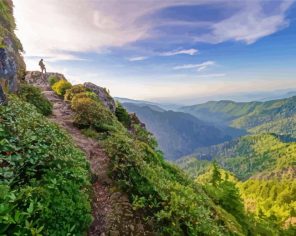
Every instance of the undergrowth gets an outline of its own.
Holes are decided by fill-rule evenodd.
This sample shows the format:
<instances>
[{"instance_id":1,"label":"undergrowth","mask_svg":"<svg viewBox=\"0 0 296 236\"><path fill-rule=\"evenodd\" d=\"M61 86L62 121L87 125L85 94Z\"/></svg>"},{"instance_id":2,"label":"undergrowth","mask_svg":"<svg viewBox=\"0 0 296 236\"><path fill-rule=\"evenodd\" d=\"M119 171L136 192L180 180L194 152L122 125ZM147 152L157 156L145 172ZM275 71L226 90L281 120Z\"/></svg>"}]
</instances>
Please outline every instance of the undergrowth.
<instances>
[{"instance_id":1,"label":"undergrowth","mask_svg":"<svg viewBox=\"0 0 296 236\"><path fill-rule=\"evenodd\" d=\"M91 221L91 211L89 195L90 180L89 173L89 167L86 161L85 156L80 150L75 147L71 139L56 125L48 121L31 105L15 97L10 97L8 106L0 106L0 235L84 235Z\"/></svg>"}]
</instances>

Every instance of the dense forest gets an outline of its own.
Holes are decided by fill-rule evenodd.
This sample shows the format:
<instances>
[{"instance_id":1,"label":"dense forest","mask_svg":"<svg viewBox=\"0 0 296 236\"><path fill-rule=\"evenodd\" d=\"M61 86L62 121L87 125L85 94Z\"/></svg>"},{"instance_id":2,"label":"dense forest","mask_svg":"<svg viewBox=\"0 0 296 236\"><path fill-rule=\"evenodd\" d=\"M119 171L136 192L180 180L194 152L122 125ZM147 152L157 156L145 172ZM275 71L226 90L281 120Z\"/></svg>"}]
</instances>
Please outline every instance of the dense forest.
<instances>
[{"instance_id":1,"label":"dense forest","mask_svg":"<svg viewBox=\"0 0 296 236\"><path fill-rule=\"evenodd\" d=\"M294 120L296 111L295 108L296 96L288 98L263 102L247 102L241 103L230 101L224 101L212 102L191 106L181 108L181 111L187 112L202 120L206 120L215 123L229 125L236 128L244 129L250 132L260 133L265 132L270 132L283 135L295 136Z\"/></svg>"},{"instance_id":2,"label":"dense forest","mask_svg":"<svg viewBox=\"0 0 296 236\"><path fill-rule=\"evenodd\" d=\"M208 176L213 161L223 169L221 171L223 176L226 169L229 177L236 185L239 190L247 210L254 213L256 216L284 227L294 224L295 210L295 182L295 163L296 143L282 141L280 137L270 134L260 134L262 135L245 136L233 141L205 148L198 149L191 155L178 160L178 165L190 174L194 178L201 180Z\"/></svg>"}]
</instances>

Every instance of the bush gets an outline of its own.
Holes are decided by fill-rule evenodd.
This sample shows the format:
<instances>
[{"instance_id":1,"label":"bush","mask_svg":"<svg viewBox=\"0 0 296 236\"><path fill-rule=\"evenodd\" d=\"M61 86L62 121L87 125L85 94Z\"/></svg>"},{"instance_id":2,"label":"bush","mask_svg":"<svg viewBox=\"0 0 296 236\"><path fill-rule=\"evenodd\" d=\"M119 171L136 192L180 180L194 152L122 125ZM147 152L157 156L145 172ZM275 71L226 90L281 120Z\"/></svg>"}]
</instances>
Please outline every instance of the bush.
<instances>
[{"instance_id":1,"label":"bush","mask_svg":"<svg viewBox=\"0 0 296 236\"><path fill-rule=\"evenodd\" d=\"M79 99L84 98L89 98L97 102L101 102L100 101L97 95L93 92L81 92L83 93L79 93L75 95L74 95L71 101L71 106L73 110L75 110L75 106L76 107L79 100Z\"/></svg>"},{"instance_id":2,"label":"bush","mask_svg":"<svg viewBox=\"0 0 296 236\"><path fill-rule=\"evenodd\" d=\"M51 75L48 79L50 86L52 86L57 82L60 80L57 76Z\"/></svg>"},{"instance_id":3,"label":"bush","mask_svg":"<svg viewBox=\"0 0 296 236\"><path fill-rule=\"evenodd\" d=\"M71 88L66 91L64 98L67 101L71 101L74 96L74 95L85 92L90 91L81 84L77 84L79 85L75 85L71 87Z\"/></svg>"},{"instance_id":4,"label":"bush","mask_svg":"<svg viewBox=\"0 0 296 236\"><path fill-rule=\"evenodd\" d=\"M125 108L119 103L117 103L116 110L115 109L115 114L117 118L125 127L129 129L131 125L131 120L129 115Z\"/></svg>"},{"instance_id":5,"label":"bush","mask_svg":"<svg viewBox=\"0 0 296 236\"><path fill-rule=\"evenodd\" d=\"M113 122L113 118L112 113L105 108L101 103L101 102L93 100L92 98L87 97L75 98L75 95L72 101L72 108L75 112L74 119L74 124L80 128L93 128L98 131L106 131L115 129L116 128L112 127Z\"/></svg>"},{"instance_id":6,"label":"bush","mask_svg":"<svg viewBox=\"0 0 296 236\"><path fill-rule=\"evenodd\" d=\"M0 175L0 235L54 235L58 236L69 235L84 235L91 222L91 211L89 193L90 184L89 167L84 153L75 147L71 139L56 125L50 122L37 112L33 106L14 97L10 97L8 106L0 106L0 164L1 168Z\"/></svg>"},{"instance_id":7,"label":"bush","mask_svg":"<svg viewBox=\"0 0 296 236\"><path fill-rule=\"evenodd\" d=\"M52 87L53 91L57 92L55 93L61 96L64 96L66 92L66 90L70 89L72 87L71 83L67 82L69 81L63 80L59 80L58 82L54 83Z\"/></svg>"},{"instance_id":8,"label":"bush","mask_svg":"<svg viewBox=\"0 0 296 236\"><path fill-rule=\"evenodd\" d=\"M18 92L18 96L23 100L30 103L36 107L38 112L46 116L51 114L52 112L52 105L43 94L42 94L40 89L31 85L25 84L21 84Z\"/></svg>"}]
</instances>

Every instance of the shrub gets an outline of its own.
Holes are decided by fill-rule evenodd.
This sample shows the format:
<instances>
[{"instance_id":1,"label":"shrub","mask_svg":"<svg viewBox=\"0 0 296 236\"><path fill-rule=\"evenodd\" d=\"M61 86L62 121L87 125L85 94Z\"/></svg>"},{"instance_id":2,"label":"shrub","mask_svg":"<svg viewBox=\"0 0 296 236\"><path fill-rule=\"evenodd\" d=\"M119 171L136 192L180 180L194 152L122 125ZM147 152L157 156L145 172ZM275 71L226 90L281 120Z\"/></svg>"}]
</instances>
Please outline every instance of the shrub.
<instances>
[{"instance_id":1,"label":"shrub","mask_svg":"<svg viewBox=\"0 0 296 236\"><path fill-rule=\"evenodd\" d=\"M74 119L74 124L79 127L82 128L89 128L87 127L93 128L98 131L104 131L113 130L114 128L113 126L112 128L113 118L112 113L105 108L101 103L101 102L93 100L92 98L87 97L83 97L76 99L75 99L75 95L72 102L72 108L75 112Z\"/></svg>"},{"instance_id":2,"label":"shrub","mask_svg":"<svg viewBox=\"0 0 296 236\"><path fill-rule=\"evenodd\" d=\"M57 82L60 80L57 76L51 75L48 79L50 86L52 86Z\"/></svg>"},{"instance_id":3,"label":"shrub","mask_svg":"<svg viewBox=\"0 0 296 236\"><path fill-rule=\"evenodd\" d=\"M71 101L74 96L74 95L85 92L90 91L81 84L77 84L79 85L75 85L71 87L71 88L66 91L64 98L67 101Z\"/></svg>"},{"instance_id":4,"label":"shrub","mask_svg":"<svg viewBox=\"0 0 296 236\"><path fill-rule=\"evenodd\" d=\"M59 80L59 81L53 84L52 88L56 93L57 94L61 96L65 96L63 95L67 92L65 91L69 89L72 87L71 83L67 82L69 81L63 80Z\"/></svg>"},{"instance_id":5,"label":"shrub","mask_svg":"<svg viewBox=\"0 0 296 236\"><path fill-rule=\"evenodd\" d=\"M38 112L46 116L51 114L52 112L52 105L43 94L42 94L40 89L31 85L25 84L21 84L18 92L18 96L23 100L30 103L36 107Z\"/></svg>"},{"instance_id":6,"label":"shrub","mask_svg":"<svg viewBox=\"0 0 296 236\"><path fill-rule=\"evenodd\" d=\"M84 98L89 98L97 102L99 102L99 98L98 97L95 93L91 92L81 92L83 93L79 93L75 95L74 95L71 101L71 106L74 111L76 106L77 106L77 101L78 103L79 99Z\"/></svg>"},{"instance_id":7,"label":"shrub","mask_svg":"<svg viewBox=\"0 0 296 236\"><path fill-rule=\"evenodd\" d=\"M91 222L91 211L89 193L90 182L89 167L84 153L75 147L71 139L56 125L50 122L37 112L33 106L14 97L10 97L8 106L0 106L0 164L1 168L0 175L0 235L7 235L84 235Z\"/></svg>"},{"instance_id":8,"label":"shrub","mask_svg":"<svg viewBox=\"0 0 296 236\"><path fill-rule=\"evenodd\" d=\"M115 114L117 118L126 128L130 128L131 124L131 120L129 115L125 108L119 103L117 103L116 110L115 109Z\"/></svg>"}]
</instances>

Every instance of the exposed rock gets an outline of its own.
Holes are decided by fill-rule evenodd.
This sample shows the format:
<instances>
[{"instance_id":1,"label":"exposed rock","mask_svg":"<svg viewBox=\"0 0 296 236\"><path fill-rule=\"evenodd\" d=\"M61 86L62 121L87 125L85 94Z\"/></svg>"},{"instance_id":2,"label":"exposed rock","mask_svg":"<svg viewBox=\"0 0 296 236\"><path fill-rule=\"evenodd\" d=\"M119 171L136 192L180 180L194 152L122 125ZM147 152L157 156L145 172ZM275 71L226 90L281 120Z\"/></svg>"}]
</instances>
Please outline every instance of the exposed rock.
<instances>
[{"instance_id":1,"label":"exposed rock","mask_svg":"<svg viewBox=\"0 0 296 236\"><path fill-rule=\"evenodd\" d=\"M0 48L0 79L5 81L3 82L8 85L7 88L10 92L16 92L17 88L17 68L16 61L14 55L14 51L12 45L12 41L7 38L3 41L6 46L5 48ZM1 95L0 102L0 103L4 103L6 98L6 97L3 92L3 90L1 84L0 85L1 91L0 97Z\"/></svg>"},{"instance_id":2,"label":"exposed rock","mask_svg":"<svg viewBox=\"0 0 296 236\"><path fill-rule=\"evenodd\" d=\"M114 100L107 91L106 89L89 82L86 82L85 84L84 82L84 86L92 91L96 94L97 94L99 98L103 103L110 111L114 113L116 109L116 105Z\"/></svg>"},{"instance_id":3,"label":"exposed rock","mask_svg":"<svg viewBox=\"0 0 296 236\"><path fill-rule=\"evenodd\" d=\"M143 128L146 128L145 124L140 121L140 120L135 113L129 113L129 114L131 121L132 126L135 125L139 125Z\"/></svg>"},{"instance_id":4,"label":"exposed rock","mask_svg":"<svg viewBox=\"0 0 296 236\"><path fill-rule=\"evenodd\" d=\"M54 76L59 80L66 80L66 79L63 74L55 73L49 73L43 74L39 71L28 71L25 77L25 81L29 84L34 84L32 85L37 86L43 90L47 90L50 89L50 85L48 79L50 78L48 77Z\"/></svg>"},{"instance_id":5,"label":"exposed rock","mask_svg":"<svg viewBox=\"0 0 296 236\"><path fill-rule=\"evenodd\" d=\"M0 105L4 105L6 102L6 97L2 88L0 84Z\"/></svg>"}]
</instances>

